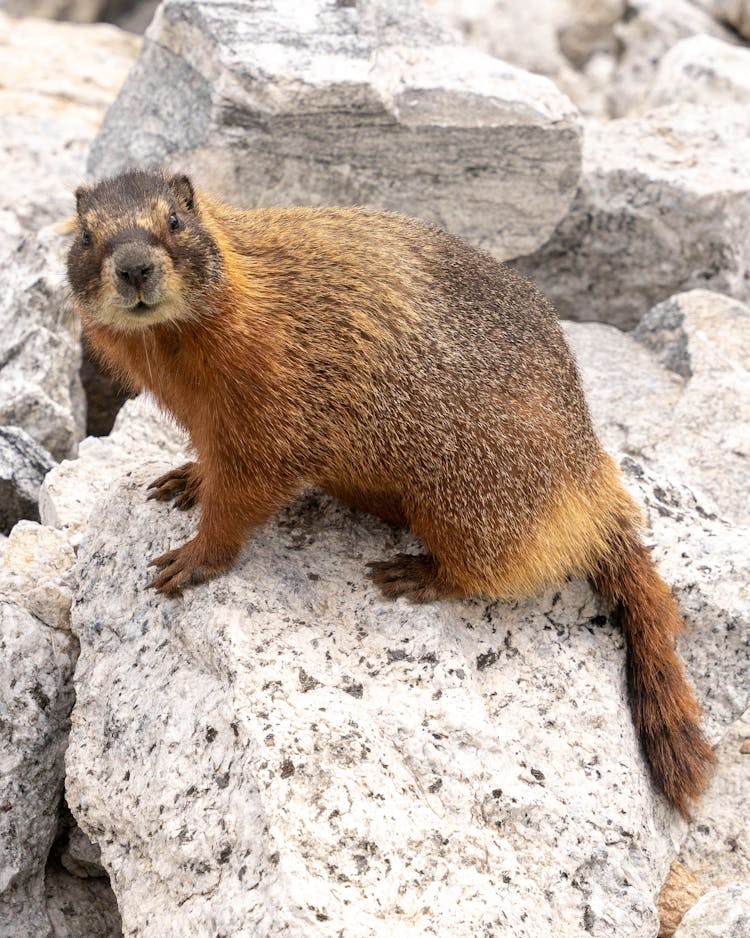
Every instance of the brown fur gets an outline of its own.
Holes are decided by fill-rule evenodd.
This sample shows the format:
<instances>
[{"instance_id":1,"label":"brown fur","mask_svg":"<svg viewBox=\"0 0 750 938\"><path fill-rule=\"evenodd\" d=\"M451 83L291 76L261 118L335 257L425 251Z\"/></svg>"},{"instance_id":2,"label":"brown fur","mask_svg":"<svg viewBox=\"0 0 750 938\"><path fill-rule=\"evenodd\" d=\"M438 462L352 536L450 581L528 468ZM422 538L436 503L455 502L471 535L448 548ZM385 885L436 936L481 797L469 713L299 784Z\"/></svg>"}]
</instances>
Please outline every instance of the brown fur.
<instances>
[{"instance_id":1,"label":"brown fur","mask_svg":"<svg viewBox=\"0 0 750 938\"><path fill-rule=\"evenodd\" d=\"M157 558L156 588L168 595L227 568L250 532L311 483L392 523L407 524L422 540L427 553L373 564L372 575L385 594L423 601L448 596L531 594L574 575L590 576L620 611L627 643L629 688L635 722L656 782L682 814L705 786L713 755L698 726L699 711L672 648L680 621L674 601L637 536L638 513L593 431L573 361L551 307L532 285L496 262L436 228L403 217L357 209L269 209L241 212L194 191L185 177L131 173L79 193L79 231L68 262L71 283L86 335L107 365L136 390L149 389L189 432L198 460L155 480L151 496L202 507L198 531L190 542ZM118 279L116 245L124 242L154 257L152 281L139 306Z\"/></svg>"}]
</instances>

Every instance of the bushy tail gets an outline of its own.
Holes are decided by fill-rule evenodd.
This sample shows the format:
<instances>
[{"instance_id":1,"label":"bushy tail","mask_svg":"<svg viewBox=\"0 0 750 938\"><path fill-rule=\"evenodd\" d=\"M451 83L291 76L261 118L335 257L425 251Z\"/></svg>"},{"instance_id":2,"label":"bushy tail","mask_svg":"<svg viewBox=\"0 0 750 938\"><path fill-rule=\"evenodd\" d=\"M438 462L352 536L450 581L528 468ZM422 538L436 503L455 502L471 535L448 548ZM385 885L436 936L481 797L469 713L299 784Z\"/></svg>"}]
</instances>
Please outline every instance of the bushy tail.
<instances>
[{"instance_id":1,"label":"bushy tail","mask_svg":"<svg viewBox=\"0 0 750 938\"><path fill-rule=\"evenodd\" d=\"M655 784L684 818L689 818L689 803L705 791L716 758L699 725L700 708L692 693L674 648L674 638L682 626L682 620L675 600L669 588L659 575L650 555L630 523L623 520L621 527L610 539L605 560L600 561L593 577L596 588L612 602L622 625L626 642L628 691L634 723Z\"/></svg>"}]
</instances>

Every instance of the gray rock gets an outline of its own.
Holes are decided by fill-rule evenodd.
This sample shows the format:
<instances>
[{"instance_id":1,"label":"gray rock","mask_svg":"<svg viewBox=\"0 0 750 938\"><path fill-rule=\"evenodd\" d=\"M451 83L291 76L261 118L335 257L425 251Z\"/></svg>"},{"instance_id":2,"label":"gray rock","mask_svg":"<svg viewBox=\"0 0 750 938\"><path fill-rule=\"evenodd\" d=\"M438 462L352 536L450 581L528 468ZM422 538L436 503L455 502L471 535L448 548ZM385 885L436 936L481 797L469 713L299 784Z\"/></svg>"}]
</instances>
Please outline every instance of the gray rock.
<instances>
[{"instance_id":1,"label":"gray rock","mask_svg":"<svg viewBox=\"0 0 750 938\"><path fill-rule=\"evenodd\" d=\"M685 830L653 793L641 762L625 700L621 636L583 582L519 603L452 602L420 607L382 602L364 576L364 564L412 542L376 521L311 494L252 537L236 570L172 602L146 590L148 557L188 537L196 518L146 500L144 486L165 464L146 464L137 425L153 434L153 421L129 415L130 403L118 422L131 441L89 472L85 450L76 475L59 470L54 499L87 483L104 499L83 527L74 626L81 642L75 725L67 758L69 803L85 832L98 843L120 905L125 933L164 938L219 929L228 934L424 934L476 935L478 923L490 934L538 935L654 935L653 899L673 857L673 842ZM741 545L747 534L707 517L690 494L628 462L629 478L648 508L656 556L681 601L690 625L680 647L705 705L708 730L714 740L748 706L747 569Z\"/></svg>"},{"instance_id":2,"label":"gray rock","mask_svg":"<svg viewBox=\"0 0 750 938\"><path fill-rule=\"evenodd\" d=\"M171 163L227 199L240 205L362 203L430 219L505 258L533 250L547 239L571 202L580 169L580 129L575 108L551 83L461 45L415 1L365 0L356 4L312 0L302 5L263 2L211 4L192 0L166 0L147 32L142 52L92 147L88 170L97 176L115 173L130 164Z\"/></svg>"},{"instance_id":3,"label":"gray rock","mask_svg":"<svg viewBox=\"0 0 750 938\"><path fill-rule=\"evenodd\" d=\"M45 875L45 895L49 920L53 929L54 938L122 938L122 928L115 898L106 878L83 878L73 875L56 861L52 861L47 867Z\"/></svg>"},{"instance_id":4,"label":"gray rock","mask_svg":"<svg viewBox=\"0 0 750 938\"><path fill-rule=\"evenodd\" d=\"M750 933L750 883L735 883L707 893L687 912L677 930L674 934L674 938L746 938Z\"/></svg>"},{"instance_id":5,"label":"gray rock","mask_svg":"<svg viewBox=\"0 0 750 938\"><path fill-rule=\"evenodd\" d=\"M661 61L654 81L644 102L647 109L679 102L681 106L687 105L711 108L740 105L745 107L750 96L750 49L733 45L711 36L697 35L679 42L667 52Z\"/></svg>"},{"instance_id":6,"label":"gray rock","mask_svg":"<svg viewBox=\"0 0 750 938\"><path fill-rule=\"evenodd\" d=\"M44 477L55 463L49 453L41 447L26 433L18 427L0 426L0 530L7 534L15 523L22 519L39 520L38 503L39 489Z\"/></svg>"},{"instance_id":7,"label":"gray rock","mask_svg":"<svg viewBox=\"0 0 750 938\"><path fill-rule=\"evenodd\" d=\"M662 362L687 379L681 394L670 414L672 433L655 446L663 466L670 460L689 467L683 475L708 492L722 514L742 523L750 522L747 494L750 489L750 306L727 297L701 290L676 295L650 310L633 334L634 338L655 351Z\"/></svg>"},{"instance_id":8,"label":"gray rock","mask_svg":"<svg viewBox=\"0 0 750 938\"><path fill-rule=\"evenodd\" d=\"M650 91L663 57L681 40L694 35L714 36L727 42L737 42L733 34L710 15L688 0L633 0L627 4L627 13L614 27L614 37L618 45L617 67L610 90L609 109L611 116L620 117L640 112ZM677 94L671 100L678 100Z\"/></svg>"},{"instance_id":9,"label":"gray rock","mask_svg":"<svg viewBox=\"0 0 750 938\"><path fill-rule=\"evenodd\" d=\"M51 938L52 932L46 910L44 872L48 853L56 831L58 810L63 788L63 759L73 698L72 675L79 645L72 635L50 629L13 599L6 589L0 588L0 697L3 703L0 743L0 933L6 938Z\"/></svg>"},{"instance_id":10,"label":"gray rock","mask_svg":"<svg viewBox=\"0 0 750 938\"><path fill-rule=\"evenodd\" d=\"M750 751L743 751L743 743L747 747L750 740L750 712L746 712L731 728L717 749L718 766L713 782L696 809L685 840L680 849L680 861L695 874L703 892L741 881L750 882L750 817L747 810L748 792L748 779L750 775Z\"/></svg>"},{"instance_id":11,"label":"gray rock","mask_svg":"<svg viewBox=\"0 0 750 938\"><path fill-rule=\"evenodd\" d=\"M700 108L682 110L676 106L655 109L642 118L607 122L587 121L584 145L584 165L579 190L569 212L545 247L516 263L550 296L563 318L604 321L625 328L633 327L651 306L680 291L699 287L727 293L745 301L750 297L750 254L744 233L750 220L750 140L746 108L723 107L720 118Z\"/></svg>"},{"instance_id":12,"label":"gray rock","mask_svg":"<svg viewBox=\"0 0 750 938\"><path fill-rule=\"evenodd\" d=\"M4 180L0 200L0 335L4 336L0 358L0 423L20 426L58 460L74 453L85 429L85 402L78 374L80 366L79 325L65 315L64 239L47 227L73 213L73 189L80 182L88 145L100 124L105 107L114 95L137 49L137 39L110 27L89 27L13 19L0 12L0 59L3 64L0 91L0 120L4 129L0 141L0 174Z\"/></svg>"}]
</instances>

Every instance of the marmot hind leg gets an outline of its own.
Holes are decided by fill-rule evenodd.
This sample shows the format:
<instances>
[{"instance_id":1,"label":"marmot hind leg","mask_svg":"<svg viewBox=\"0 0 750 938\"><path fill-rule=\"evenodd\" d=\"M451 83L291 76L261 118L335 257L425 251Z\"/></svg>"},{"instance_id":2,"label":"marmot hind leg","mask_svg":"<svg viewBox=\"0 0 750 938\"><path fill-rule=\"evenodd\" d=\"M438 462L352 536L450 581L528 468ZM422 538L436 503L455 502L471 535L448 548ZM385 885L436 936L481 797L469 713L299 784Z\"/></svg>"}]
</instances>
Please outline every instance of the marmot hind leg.
<instances>
[{"instance_id":1,"label":"marmot hind leg","mask_svg":"<svg viewBox=\"0 0 750 938\"><path fill-rule=\"evenodd\" d=\"M462 594L442 579L437 562L432 556L427 554L415 555L400 553L388 561L372 562L367 565L370 571L369 576L379 587L381 591L386 597L394 599L402 596L414 603L432 602L438 599L458 596Z\"/></svg>"}]
</instances>

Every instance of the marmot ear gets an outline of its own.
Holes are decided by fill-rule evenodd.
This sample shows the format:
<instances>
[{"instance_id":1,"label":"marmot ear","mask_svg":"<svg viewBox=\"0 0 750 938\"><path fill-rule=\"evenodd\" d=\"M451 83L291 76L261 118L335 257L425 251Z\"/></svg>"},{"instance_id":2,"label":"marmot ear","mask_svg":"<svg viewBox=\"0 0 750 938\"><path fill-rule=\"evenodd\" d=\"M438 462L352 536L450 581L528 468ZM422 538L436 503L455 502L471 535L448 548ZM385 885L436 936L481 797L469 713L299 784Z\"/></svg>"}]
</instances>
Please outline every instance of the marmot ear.
<instances>
[{"instance_id":1,"label":"marmot ear","mask_svg":"<svg viewBox=\"0 0 750 938\"><path fill-rule=\"evenodd\" d=\"M195 200L195 195L193 186L189 178L184 174L172 176L168 181L168 185L177 199L180 206L187 211L193 211Z\"/></svg>"},{"instance_id":2,"label":"marmot ear","mask_svg":"<svg viewBox=\"0 0 750 938\"><path fill-rule=\"evenodd\" d=\"M78 214L81 215L85 209L88 197L91 191L91 187L85 185L81 185L75 190L76 207Z\"/></svg>"}]
</instances>

